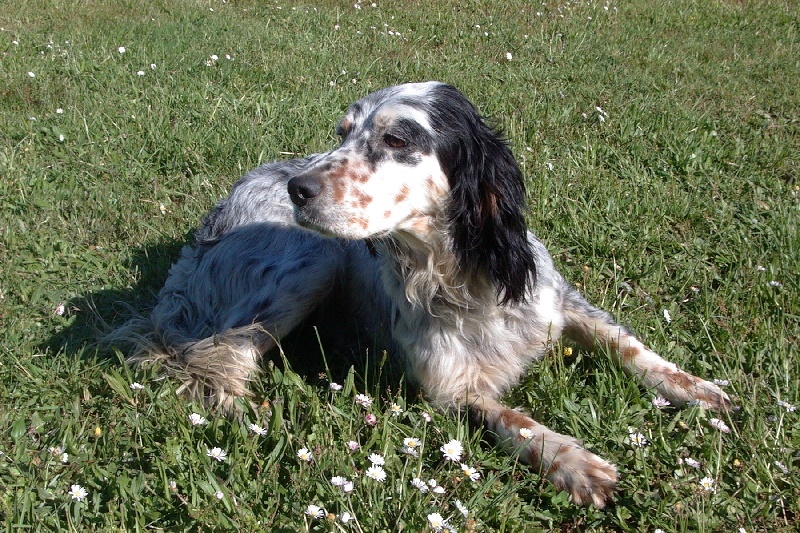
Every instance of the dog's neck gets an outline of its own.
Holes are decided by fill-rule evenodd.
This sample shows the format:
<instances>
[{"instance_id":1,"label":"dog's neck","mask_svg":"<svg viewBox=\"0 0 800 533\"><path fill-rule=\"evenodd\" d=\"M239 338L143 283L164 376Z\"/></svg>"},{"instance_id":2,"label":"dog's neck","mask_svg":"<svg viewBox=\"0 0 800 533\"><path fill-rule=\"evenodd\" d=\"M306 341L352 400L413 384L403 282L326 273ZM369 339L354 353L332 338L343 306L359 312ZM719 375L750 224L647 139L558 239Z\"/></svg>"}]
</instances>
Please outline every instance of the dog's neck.
<instances>
[{"instance_id":1,"label":"dog's neck","mask_svg":"<svg viewBox=\"0 0 800 533\"><path fill-rule=\"evenodd\" d=\"M428 225L428 230L422 234L415 232L399 232L389 239L383 241L381 253L387 263L383 275L393 276L403 287L406 299L413 308L423 309L433 315L438 316L443 313L461 313L481 307L494 300L496 291L487 273L464 270L453 250L452 242L446 227L449 221L430 218Z\"/></svg>"}]
</instances>

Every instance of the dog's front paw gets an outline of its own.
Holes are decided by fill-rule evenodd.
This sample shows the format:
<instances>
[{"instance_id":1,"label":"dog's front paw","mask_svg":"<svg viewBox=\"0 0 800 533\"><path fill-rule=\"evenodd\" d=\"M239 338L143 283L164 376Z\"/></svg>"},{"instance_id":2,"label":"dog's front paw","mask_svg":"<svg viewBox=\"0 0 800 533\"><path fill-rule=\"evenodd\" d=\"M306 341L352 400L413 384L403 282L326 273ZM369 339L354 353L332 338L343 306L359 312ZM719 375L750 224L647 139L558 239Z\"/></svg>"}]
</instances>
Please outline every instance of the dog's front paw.
<instances>
[{"instance_id":1,"label":"dog's front paw","mask_svg":"<svg viewBox=\"0 0 800 533\"><path fill-rule=\"evenodd\" d=\"M704 408L720 411L729 411L732 407L732 403L728 395L717 385L711 382L702 380L696 385L696 389L694 401Z\"/></svg>"},{"instance_id":2,"label":"dog's front paw","mask_svg":"<svg viewBox=\"0 0 800 533\"><path fill-rule=\"evenodd\" d=\"M686 405L699 405L707 409L722 411L727 411L731 409L732 403L728 395L716 384L702 379L681 370L672 369L668 371L656 372L647 377L654 380L658 379L656 390L674 405L679 407Z\"/></svg>"},{"instance_id":3,"label":"dog's front paw","mask_svg":"<svg viewBox=\"0 0 800 533\"><path fill-rule=\"evenodd\" d=\"M550 465L546 476L556 487L569 493L571 501L578 505L587 505L592 504L599 509L603 508L610 500L616 489L617 471L614 466L598 456L580 447L568 446L562 446Z\"/></svg>"}]
</instances>

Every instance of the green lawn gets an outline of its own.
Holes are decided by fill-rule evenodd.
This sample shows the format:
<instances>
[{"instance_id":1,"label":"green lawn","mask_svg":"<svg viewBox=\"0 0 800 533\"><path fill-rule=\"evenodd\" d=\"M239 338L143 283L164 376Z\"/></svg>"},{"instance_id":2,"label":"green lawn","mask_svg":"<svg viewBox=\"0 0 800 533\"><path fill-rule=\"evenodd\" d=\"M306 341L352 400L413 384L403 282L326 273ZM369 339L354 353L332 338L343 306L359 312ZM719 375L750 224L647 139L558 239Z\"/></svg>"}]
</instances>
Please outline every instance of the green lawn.
<instances>
[{"instance_id":1,"label":"green lawn","mask_svg":"<svg viewBox=\"0 0 800 533\"><path fill-rule=\"evenodd\" d=\"M433 528L428 516L438 512L457 531L797 531L800 515L800 296L800 7L793 1L738 2L717 0L537 1L338 2L29 0L0 7L0 429L0 521L7 530L66 530L419 531ZM740 409L728 414L654 407L652 392L641 389L601 356L557 350L505 399L560 432L576 435L622 472L617 502L603 511L575 507L532 471L496 450L461 420L434 411L396 377L359 364L344 380L274 358L254 388L260 406L233 420L175 397L175 384L121 363L124 355L96 347L101 323L119 324L131 309L146 312L193 227L239 176L261 162L329 149L335 142L332 126L349 103L386 84L430 79L453 83L506 132L529 182L530 226L550 248L560 269L595 303L613 312L655 350L697 375L723 380ZM478 469L480 480L472 482L438 450L452 438L465 444L464 463ZM367 477L372 452L384 456L385 482ZM435 479L441 489L422 491L410 481ZM403 452L403 438L418 438L417 456ZM354 481L351 493L329 482L336 475ZM360 392L375 400L369 409L354 402ZM731 429L727 434L711 426L716 415ZM306 515L309 504L321 507L322 519ZM633 444L628 431L645 436L646 446ZM330 391L328 378L342 382L343 391ZM203 415L205 424L192 425L190 414ZM364 422L368 412L377 416L375 427Z\"/></svg>"}]
</instances>

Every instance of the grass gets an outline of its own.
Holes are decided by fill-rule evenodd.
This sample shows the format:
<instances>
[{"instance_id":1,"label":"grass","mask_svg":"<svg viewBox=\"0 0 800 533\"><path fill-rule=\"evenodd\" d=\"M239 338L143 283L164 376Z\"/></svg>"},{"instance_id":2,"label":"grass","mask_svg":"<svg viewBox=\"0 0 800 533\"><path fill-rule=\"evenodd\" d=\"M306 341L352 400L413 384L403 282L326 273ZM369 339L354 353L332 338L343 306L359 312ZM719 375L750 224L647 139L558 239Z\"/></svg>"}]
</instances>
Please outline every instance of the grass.
<instances>
[{"instance_id":1,"label":"grass","mask_svg":"<svg viewBox=\"0 0 800 533\"><path fill-rule=\"evenodd\" d=\"M459 1L358 4L322 0L316 3L183 1L178 2L35 0L4 6L0 18L0 301L0 515L6 530L313 530L418 531L430 527L427 515L438 512L460 530L509 531L796 531L800 517L800 414L785 407L800 405L800 134L800 14L793 2L759 1ZM731 433L718 432L701 409L655 409L651 396L599 356L554 350L507 399L557 430L578 436L623 473L616 505L602 511L574 507L536 474L496 451L459 419L437 413L395 378L362 366L345 375L342 391L331 392L327 380L276 356L254 388L259 407L231 420L175 397L173 383L121 363L122 354L97 349L93 316L118 324L128 306L146 312L191 229L242 173L264 161L328 149L334 145L333 123L349 103L372 90L394 83L437 78L456 85L505 130L529 181L530 225L549 246L559 267L592 301L614 312L660 353L696 374L726 380L741 409L723 417ZM482 474L474 483L438 451L451 438L465 443L464 461ZM357 517L347 525L304 515L309 503ZM379 483L364 476L370 452L384 455L387 480ZM414 476L438 481L445 494L423 493L409 483ZM418 458L401 452L406 436L423 442ZM338 474L355 482L349 494L328 481ZM73 483L89 491L83 502L68 496ZM358 392L375 398L368 411L353 401ZM628 428L645 436L649 446L632 445ZM214 446L228 452L223 463L206 455ZM208 423L191 425L190 413L202 413ZM310 463L296 456L303 446L314 455ZM714 480L715 492L700 488L704 476ZM265 427L263 437L247 429L250 422ZM456 498L470 510L465 519L456 508Z\"/></svg>"}]
</instances>

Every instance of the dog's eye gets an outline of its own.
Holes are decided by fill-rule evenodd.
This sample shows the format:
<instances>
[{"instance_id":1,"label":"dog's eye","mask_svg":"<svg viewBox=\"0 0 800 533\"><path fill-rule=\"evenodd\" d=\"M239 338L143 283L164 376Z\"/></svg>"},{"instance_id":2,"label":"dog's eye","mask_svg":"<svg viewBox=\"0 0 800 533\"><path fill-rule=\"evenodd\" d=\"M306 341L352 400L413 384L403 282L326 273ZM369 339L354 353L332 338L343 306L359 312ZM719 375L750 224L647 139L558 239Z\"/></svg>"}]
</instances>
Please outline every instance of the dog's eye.
<instances>
[{"instance_id":1,"label":"dog's eye","mask_svg":"<svg viewBox=\"0 0 800 533\"><path fill-rule=\"evenodd\" d=\"M383 138L385 144L392 148L402 148L407 145L406 141L398 137L394 136L390 134L385 134Z\"/></svg>"}]
</instances>

